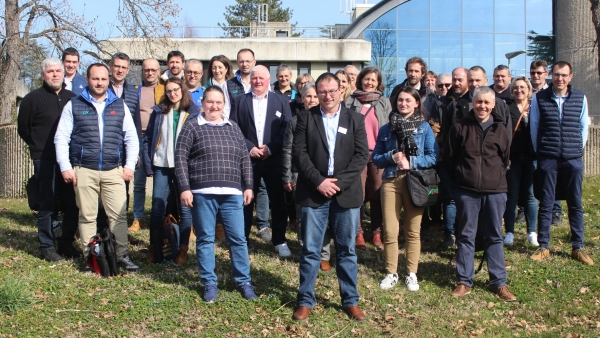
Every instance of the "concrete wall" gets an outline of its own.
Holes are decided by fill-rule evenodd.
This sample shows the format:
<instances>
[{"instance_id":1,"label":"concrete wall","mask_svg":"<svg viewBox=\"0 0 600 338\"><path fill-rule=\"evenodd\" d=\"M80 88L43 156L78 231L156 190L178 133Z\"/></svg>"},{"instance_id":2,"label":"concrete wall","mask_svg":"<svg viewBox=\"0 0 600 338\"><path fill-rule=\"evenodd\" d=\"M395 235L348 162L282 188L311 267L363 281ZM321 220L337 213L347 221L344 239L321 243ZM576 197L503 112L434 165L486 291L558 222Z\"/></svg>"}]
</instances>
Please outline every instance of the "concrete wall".
<instances>
[{"instance_id":1,"label":"concrete wall","mask_svg":"<svg viewBox=\"0 0 600 338\"><path fill-rule=\"evenodd\" d=\"M569 62L572 65L574 76L571 84L586 94L588 101L589 111L593 124L600 124L600 82L598 72L598 45L594 50L594 43L596 36L592 20L592 15L589 0L556 0L555 24L556 30L556 44L558 60Z\"/></svg>"}]
</instances>

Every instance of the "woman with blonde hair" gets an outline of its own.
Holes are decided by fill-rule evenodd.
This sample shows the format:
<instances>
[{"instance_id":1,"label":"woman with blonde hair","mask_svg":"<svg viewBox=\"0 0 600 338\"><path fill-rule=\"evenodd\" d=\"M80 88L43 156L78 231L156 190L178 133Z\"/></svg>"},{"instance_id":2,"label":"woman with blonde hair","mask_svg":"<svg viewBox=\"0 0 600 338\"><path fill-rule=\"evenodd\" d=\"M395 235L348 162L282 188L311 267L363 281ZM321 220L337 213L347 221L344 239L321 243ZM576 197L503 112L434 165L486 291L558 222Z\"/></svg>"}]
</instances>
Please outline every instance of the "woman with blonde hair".
<instances>
[{"instance_id":1,"label":"woman with blonde hair","mask_svg":"<svg viewBox=\"0 0 600 338\"><path fill-rule=\"evenodd\" d=\"M342 102L348 97L352 94L351 84L351 79L349 75L347 74L345 70L338 70L335 74L338 78L340 81L340 89L342 94L340 95L340 99Z\"/></svg>"}]
</instances>

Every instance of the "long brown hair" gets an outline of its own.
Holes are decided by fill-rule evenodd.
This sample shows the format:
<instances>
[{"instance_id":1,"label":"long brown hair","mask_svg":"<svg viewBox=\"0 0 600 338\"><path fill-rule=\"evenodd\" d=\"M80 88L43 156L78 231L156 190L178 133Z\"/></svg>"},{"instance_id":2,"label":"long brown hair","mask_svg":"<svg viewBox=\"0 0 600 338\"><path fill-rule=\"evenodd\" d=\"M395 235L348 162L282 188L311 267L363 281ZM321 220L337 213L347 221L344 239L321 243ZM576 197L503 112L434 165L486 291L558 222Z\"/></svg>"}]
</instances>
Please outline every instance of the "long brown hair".
<instances>
[{"instance_id":1,"label":"long brown hair","mask_svg":"<svg viewBox=\"0 0 600 338\"><path fill-rule=\"evenodd\" d=\"M226 56L222 55L216 55L218 56L213 56L209 62L207 69L207 75L209 79L213 79L214 75L212 71L212 66L215 61L218 61L222 63L227 69L227 71L225 75L225 80L227 80L233 77L233 72L232 70L233 66L231 62Z\"/></svg>"},{"instance_id":2,"label":"long brown hair","mask_svg":"<svg viewBox=\"0 0 600 338\"><path fill-rule=\"evenodd\" d=\"M357 77L356 82L356 88L361 91L363 91L363 88L362 81L365 76L371 73L373 73L376 75L378 83L376 90L382 93L383 93L385 89L385 85L383 82L383 76L380 69L376 67L371 66L365 68L361 70Z\"/></svg>"},{"instance_id":3,"label":"long brown hair","mask_svg":"<svg viewBox=\"0 0 600 338\"><path fill-rule=\"evenodd\" d=\"M179 107L179 111L187 111L192 104L191 96L185 82L181 79L177 77L170 77L165 83L165 92L167 83L172 83L177 84L180 88L182 96ZM166 91L164 96L160 103L163 107L162 114L167 114L174 107L174 103L170 101Z\"/></svg>"}]
</instances>

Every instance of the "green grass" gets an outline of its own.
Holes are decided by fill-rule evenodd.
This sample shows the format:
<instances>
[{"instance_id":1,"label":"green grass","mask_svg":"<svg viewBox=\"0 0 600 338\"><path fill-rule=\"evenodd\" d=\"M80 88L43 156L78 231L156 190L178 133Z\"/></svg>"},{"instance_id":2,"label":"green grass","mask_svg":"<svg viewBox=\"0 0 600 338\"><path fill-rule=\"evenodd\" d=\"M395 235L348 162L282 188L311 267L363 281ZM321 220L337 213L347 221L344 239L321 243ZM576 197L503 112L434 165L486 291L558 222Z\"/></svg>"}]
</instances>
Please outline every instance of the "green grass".
<instances>
[{"instance_id":1,"label":"green grass","mask_svg":"<svg viewBox=\"0 0 600 338\"><path fill-rule=\"evenodd\" d=\"M528 257L535 249L527 245L524 223L517 226L514 246L505 249L506 257L512 264L507 285L520 301L506 304L485 289L487 269L476 275L473 292L462 300L450 297L454 284L454 269L448 263L453 251L440 252L437 248L442 236L438 228L433 230L433 242L424 242L419 270L420 292L410 292L401 284L386 292L377 287L384 276L384 254L370 246L367 251L359 252L359 281L360 305L367 314L367 322L359 323L348 320L341 310L336 274L320 274L316 284L318 303L306 324L291 321L299 279L298 274L299 247L295 234L288 232L288 238L293 257L289 260L278 260L272 246L262 243L254 232L250 244L252 275L260 300L247 302L235 291L227 250L217 245L216 255L220 291L218 301L207 305L201 300L202 291L193 249L185 266L177 267L170 263L149 266L145 264L146 245L130 247L132 259L142 266L142 272L106 279L81 271L83 263L79 261L46 262L40 259L34 218L27 209L25 200L0 200L0 286L15 281L26 287L25 294L34 298L32 302L12 313L0 312L0 337L25 337L170 336L235 337L275 336L306 337L390 336L435 337L473 336L498 337L520 336L559 337L578 335L586 337L600 336L600 273L597 266L585 266L570 259L569 229L567 225L552 228L551 258L541 263L531 261ZM584 199L587 252L599 263L600 222L600 178L585 178ZM136 232L136 237L148 244L148 230ZM402 243L400 265L404 264Z\"/></svg>"}]
</instances>

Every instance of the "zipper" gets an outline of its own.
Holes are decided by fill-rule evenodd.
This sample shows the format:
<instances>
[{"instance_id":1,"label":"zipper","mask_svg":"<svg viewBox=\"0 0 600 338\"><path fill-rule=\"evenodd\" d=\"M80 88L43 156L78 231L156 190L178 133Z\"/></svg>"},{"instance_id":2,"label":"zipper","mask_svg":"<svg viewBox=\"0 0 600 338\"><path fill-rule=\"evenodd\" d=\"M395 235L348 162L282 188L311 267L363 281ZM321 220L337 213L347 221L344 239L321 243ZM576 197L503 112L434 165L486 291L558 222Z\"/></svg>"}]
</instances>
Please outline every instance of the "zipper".
<instances>
[{"instance_id":1,"label":"zipper","mask_svg":"<svg viewBox=\"0 0 600 338\"><path fill-rule=\"evenodd\" d=\"M105 108L102 114L103 127L102 130L102 140L100 146L100 153L99 166L99 170L102 171L103 156L103 152L104 136L105 126L104 111L106 111L107 105L105 105Z\"/></svg>"},{"instance_id":2,"label":"zipper","mask_svg":"<svg viewBox=\"0 0 600 338\"><path fill-rule=\"evenodd\" d=\"M81 150L80 161L80 167L82 164L84 152L84 148L85 147L81 146Z\"/></svg>"}]
</instances>

